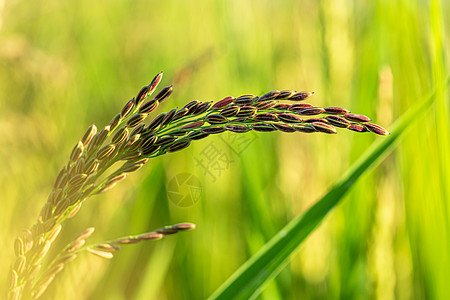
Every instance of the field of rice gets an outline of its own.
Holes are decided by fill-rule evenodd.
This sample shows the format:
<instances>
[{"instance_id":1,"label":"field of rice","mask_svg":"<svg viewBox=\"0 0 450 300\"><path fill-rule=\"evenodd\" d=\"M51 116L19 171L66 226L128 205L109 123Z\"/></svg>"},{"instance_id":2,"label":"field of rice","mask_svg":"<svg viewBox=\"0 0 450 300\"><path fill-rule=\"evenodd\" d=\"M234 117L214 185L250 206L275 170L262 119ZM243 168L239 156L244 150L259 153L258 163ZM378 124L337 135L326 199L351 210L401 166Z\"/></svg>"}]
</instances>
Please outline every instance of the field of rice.
<instances>
[{"instance_id":1,"label":"field of rice","mask_svg":"<svg viewBox=\"0 0 450 300\"><path fill-rule=\"evenodd\" d=\"M58 274L40 299L207 299L238 269L291 221L303 214L346 177L351 166L365 155L372 144L392 143L366 164L360 176L348 181L349 193L335 198L337 205L322 216L308 215L319 224L308 231L271 276L265 268L255 276L258 287L253 299L450 299L450 118L448 85L450 44L450 2L437 0L393 1L297 0L161 1L97 0L44 1L0 0L0 258L1 293L8 293L8 275L16 260L14 246L16 237L36 222L60 169L68 162L71 150L92 123L102 129L142 87L161 71L165 72L158 90L173 83L173 94L151 114L151 118L196 99L215 102L228 96L261 95L273 90L315 91L306 101L318 107L340 106L368 117L393 133L390 137L338 129L338 134L266 132L222 133L194 142L184 150L151 159L112 190L86 200L77 215L68 220L48 253L50 259L87 227L96 227L89 244L152 231L167 225L188 222L198 225L195 230L123 247L109 261L84 252ZM284 250L269 256L281 258ZM223 299L217 293L209 299Z\"/></svg>"}]
</instances>

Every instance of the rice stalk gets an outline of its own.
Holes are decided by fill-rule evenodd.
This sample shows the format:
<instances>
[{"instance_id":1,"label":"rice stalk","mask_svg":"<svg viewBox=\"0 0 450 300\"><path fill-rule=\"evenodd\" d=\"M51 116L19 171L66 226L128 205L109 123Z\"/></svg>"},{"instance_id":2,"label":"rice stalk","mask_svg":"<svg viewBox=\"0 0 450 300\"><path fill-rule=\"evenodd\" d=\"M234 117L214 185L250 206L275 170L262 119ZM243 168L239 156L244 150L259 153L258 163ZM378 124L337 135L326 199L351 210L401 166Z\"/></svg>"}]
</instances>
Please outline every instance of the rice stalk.
<instances>
[{"instance_id":1,"label":"rice stalk","mask_svg":"<svg viewBox=\"0 0 450 300\"><path fill-rule=\"evenodd\" d=\"M390 134L387 130L376 124L367 116L351 113L348 109L337 107L317 107L311 104L301 102L312 96L313 92L286 90L273 90L259 97L254 95L245 95L237 97L227 97L215 103L195 100L188 103L183 108L161 113L146 124L149 114L172 94L173 86L164 87L155 97L151 98L162 78L162 71L133 98L127 102L118 114L104 127L99 131L94 123L89 127L70 153L67 165L60 170L47 201L44 205L36 223L16 239L14 244L16 260L11 269L9 299L39 298L66 264L76 258L81 251L87 251L97 256L108 259L113 258L113 253L120 249L119 245L137 243L142 241L162 238L163 236L195 228L193 224L185 223L163 228L153 232L135 236L130 236L98 244L86 246L84 241L94 232L92 227L82 233L57 255L50 263L42 264L45 259L64 222L77 214L85 201L93 196L110 190L119 182L127 178L128 174L137 171L151 159L165 154L182 150L188 147L193 141L205 138L211 134L217 134L228 131L240 134L251 131L264 132L280 131L290 133L296 132L336 134L338 129L346 129L357 132L370 132L380 135ZM123 162L120 167L105 178L101 176L117 162Z\"/></svg>"}]
</instances>

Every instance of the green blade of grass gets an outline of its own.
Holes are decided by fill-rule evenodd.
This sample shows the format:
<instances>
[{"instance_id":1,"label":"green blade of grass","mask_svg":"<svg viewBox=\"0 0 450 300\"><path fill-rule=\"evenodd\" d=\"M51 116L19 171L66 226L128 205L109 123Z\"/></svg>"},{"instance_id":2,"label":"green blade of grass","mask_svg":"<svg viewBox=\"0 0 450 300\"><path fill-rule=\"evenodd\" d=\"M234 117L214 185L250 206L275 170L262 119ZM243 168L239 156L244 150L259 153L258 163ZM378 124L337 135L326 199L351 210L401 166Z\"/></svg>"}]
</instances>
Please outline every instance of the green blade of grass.
<instances>
[{"instance_id":1,"label":"green blade of grass","mask_svg":"<svg viewBox=\"0 0 450 300\"><path fill-rule=\"evenodd\" d=\"M294 219L281 230L252 257L245 263L218 289L208 298L209 300L218 299L252 299L260 293L265 285L281 271L286 264L287 260L308 236L321 222L334 206L338 204L360 176L382 159L394 148L394 144L406 129L420 117L433 103L437 92L433 92L425 101L419 103L410 109L396 121L390 135L377 141L364 154L343 176L331 189L328 193L304 214ZM448 87L450 76L444 85Z\"/></svg>"}]
</instances>

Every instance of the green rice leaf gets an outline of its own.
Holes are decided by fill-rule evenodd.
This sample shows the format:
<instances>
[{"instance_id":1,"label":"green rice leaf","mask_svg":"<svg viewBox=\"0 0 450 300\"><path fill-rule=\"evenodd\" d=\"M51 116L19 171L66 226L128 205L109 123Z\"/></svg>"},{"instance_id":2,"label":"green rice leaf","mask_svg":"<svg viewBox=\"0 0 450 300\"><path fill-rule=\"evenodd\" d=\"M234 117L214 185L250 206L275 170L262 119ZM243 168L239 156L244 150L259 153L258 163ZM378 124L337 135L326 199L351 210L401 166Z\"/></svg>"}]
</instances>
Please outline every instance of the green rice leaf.
<instances>
[{"instance_id":1,"label":"green rice leaf","mask_svg":"<svg viewBox=\"0 0 450 300\"><path fill-rule=\"evenodd\" d=\"M244 264L218 289L210 296L208 300L219 299L254 299L263 290L264 286L284 268L289 258L322 221L329 212L339 203L354 184L361 176L387 156L395 147L396 142L409 126L420 119L419 117L432 105L436 97L436 90L426 100L415 105L397 120L393 127L390 135L384 138L379 138L366 152L343 176L320 201L315 204L304 214L294 219L282 229L252 257ZM447 87L450 81L450 76L444 86Z\"/></svg>"}]
</instances>

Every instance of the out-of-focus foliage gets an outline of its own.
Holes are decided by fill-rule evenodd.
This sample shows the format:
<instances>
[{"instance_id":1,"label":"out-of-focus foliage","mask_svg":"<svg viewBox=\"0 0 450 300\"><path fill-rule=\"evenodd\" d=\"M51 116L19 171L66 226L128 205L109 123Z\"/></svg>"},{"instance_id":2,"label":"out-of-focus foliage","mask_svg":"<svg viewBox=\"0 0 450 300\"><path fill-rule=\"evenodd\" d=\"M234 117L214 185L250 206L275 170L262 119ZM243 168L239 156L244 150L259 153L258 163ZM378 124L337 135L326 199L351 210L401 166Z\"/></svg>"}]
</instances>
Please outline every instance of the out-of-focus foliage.
<instances>
[{"instance_id":1,"label":"out-of-focus foliage","mask_svg":"<svg viewBox=\"0 0 450 300\"><path fill-rule=\"evenodd\" d=\"M447 74L448 35L450 7L443 1L128 1L58 1L32 2L5 0L0 2L0 178L3 205L0 214L0 280L5 283L7 271L13 260L13 242L16 235L33 223L46 199L59 169L65 163L72 148L90 124L106 125L128 100L159 71L164 71L163 85L175 84L174 95L158 109L166 111L194 99L217 100L229 95L260 94L273 89L313 90L317 93L309 101L320 106L342 106L374 117L377 123L388 128L395 119L434 88L442 85ZM89 200L64 229L59 240L61 246L87 227L96 226L92 242L143 232L169 224L185 221L197 223L198 228L192 232L141 245L129 246L109 262L86 255L67 267L49 288L46 298L83 299L201 299L206 297L293 217L303 212L322 195L377 137L341 131L339 135L257 134L215 136L195 143L185 150L156 159L110 192ZM447 299L450 295L450 207L450 147L448 94L442 92L437 95L436 103L400 142L396 151L358 183L348 197L310 237L287 267L263 292L259 299L397 299ZM183 196L195 190L195 205L176 206L173 196L177 190ZM192 180L193 189L172 180L184 172L198 180Z\"/></svg>"}]
</instances>

